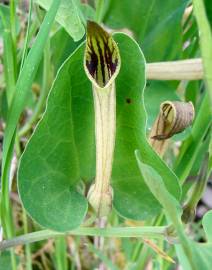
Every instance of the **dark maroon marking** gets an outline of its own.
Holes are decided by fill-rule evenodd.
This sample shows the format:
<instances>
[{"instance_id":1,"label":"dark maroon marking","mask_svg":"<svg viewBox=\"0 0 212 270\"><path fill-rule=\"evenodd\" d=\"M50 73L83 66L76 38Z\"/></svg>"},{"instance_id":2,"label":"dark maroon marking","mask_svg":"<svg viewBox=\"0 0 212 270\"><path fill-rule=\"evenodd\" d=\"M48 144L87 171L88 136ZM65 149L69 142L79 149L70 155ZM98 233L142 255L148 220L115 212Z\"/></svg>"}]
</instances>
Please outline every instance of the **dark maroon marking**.
<instances>
[{"instance_id":1,"label":"dark maroon marking","mask_svg":"<svg viewBox=\"0 0 212 270\"><path fill-rule=\"evenodd\" d=\"M131 104L132 102L133 101L129 98L126 98L126 103Z\"/></svg>"},{"instance_id":2,"label":"dark maroon marking","mask_svg":"<svg viewBox=\"0 0 212 270\"><path fill-rule=\"evenodd\" d=\"M172 109L171 105L170 108L169 107L167 114L165 114L168 106L169 106L169 104L165 104L164 107L163 116L164 114L166 118Z\"/></svg>"},{"instance_id":3,"label":"dark maroon marking","mask_svg":"<svg viewBox=\"0 0 212 270\"><path fill-rule=\"evenodd\" d=\"M152 136L151 139L160 140L158 141L164 140L168 138L166 135L154 135L156 136Z\"/></svg>"},{"instance_id":4,"label":"dark maroon marking","mask_svg":"<svg viewBox=\"0 0 212 270\"><path fill-rule=\"evenodd\" d=\"M99 53L100 59L101 70L102 76L103 85L105 85L105 80L106 82L105 75L105 71L104 58L102 50L99 43L99 42L98 38L96 41Z\"/></svg>"},{"instance_id":5,"label":"dark maroon marking","mask_svg":"<svg viewBox=\"0 0 212 270\"><path fill-rule=\"evenodd\" d=\"M99 37L101 38L104 45L104 49L101 48L100 45L98 38L96 38L96 41L98 52L100 59L100 63L97 62L99 62L98 57L94 50L92 42L88 39L87 41L87 45L89 49L87 52L89 55L91 59L90 61L86 60L86 65L92 77L95 79L95 73L96 75L96 80L98 81L97 75L97 71L98 63L101 67L102 79L103 86L105 86L107 82L106 79L105 74L106 76L105 68L107 68L108 72L109 80L114 73L115 73L118 62L118 59L116 58L114 63L112 60L112 56L115 49L113 46L110 51L108 44L108 42L105 42L104 37ZM104 58L105 56L105 60L104 62Z\"/></svg>"},{"instance_id":6,"label":"dark maroon marking","mask_svg":"<svg viewBox=\"0 0 212 270\"><path fill-rule=\"evenodd\" d=\"M115 49L113 46L111 51L108 45L108 43L104 42L104 39L103 41L105 50L105 55L108 71L108 75L109 73L110 77L114 74L118 63L118 59L115 60L115 63L112 62L112 56Z\"/></svg>"},{"instance_id":7,"label":"dark maroon marking","mask_svg":"<svg viewBox=\"0 0 212 270\"><path fill-rule=\"evenodd\" d=\"M93 78L95 78L95 74L97 71L98 62L98 58L94 50L93 45L90 41L87 46L88 46L90 50L91 51L87 52L90 56L91 60L90 61L86 60L86 65L89 71L89 72Z\"/></svg>"}]
</instances>

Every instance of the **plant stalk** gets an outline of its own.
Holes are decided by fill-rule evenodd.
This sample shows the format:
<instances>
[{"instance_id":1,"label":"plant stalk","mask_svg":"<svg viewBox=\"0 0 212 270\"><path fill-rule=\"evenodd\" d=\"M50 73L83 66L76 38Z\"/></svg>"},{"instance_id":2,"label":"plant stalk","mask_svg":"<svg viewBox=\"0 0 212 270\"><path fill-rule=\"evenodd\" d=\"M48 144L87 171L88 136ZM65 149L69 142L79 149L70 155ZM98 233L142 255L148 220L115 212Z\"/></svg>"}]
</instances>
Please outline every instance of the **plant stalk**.
<instances>
[{"instance_id":1,"label":"plant stalk","mask_svg":"<svg viewBox=\"0 0 212 270\"><path fill-rule=\"evenodd\" d=\"M121 227L103 228L81 227L71 231L66 234L49 230L43 230L19 236L9 240L5 240L0 243L0 251L4 250L21 245L32 243L51 238L58 237L64 235L88 236L116 237L125 238L133 237L162 238L166 238L168 231L168 226L146 226L144 227ZM170 235L169 238L170 240Z\"/></svg>"},{"instance_id":2,"label":"plant stalk","mask_svg":"<svg viewBox=\"0 0 212 270\"><path fill-rule=\"evenodd\" d=\"M150 63L147 64L147 79L152 80L198 80L203 78L203 68L202 61L201 57L196 59L181 60L179 61L173 61Z\"/></svg>"},{"instance_id":3,"label":"plant stalk","mask_svg":"<svg viewBox=\"0 0 212 270\"><path fill-rule=\"evenodd\" d=\"M209 178L210 170L209 171L208 169L208 165L209 155L207 152L206 155L203 161L202 167L197 181L194 186L189 199L185 206L184 207L182 218L183 223L187 223L193 220L195 216L196 210L197 205L201 198L206 187L208 178Z\"/></svg>"},{"instance_id":4,"label":"plant stalk","mask_svg":"<svg viewBox=\"0 0 212 270\"><path fill-rule=\"evenodd\" d=\"M207 88L209 95L210 100L210 104L212 104L212 78L211 74L212 66L212 34L211 30L207 16L203 0L193 0L193 6L194 12L199 30L200 40L200 46L202 58L203 62L204 76L206 83Z\"/></svg>"}]
</instances>

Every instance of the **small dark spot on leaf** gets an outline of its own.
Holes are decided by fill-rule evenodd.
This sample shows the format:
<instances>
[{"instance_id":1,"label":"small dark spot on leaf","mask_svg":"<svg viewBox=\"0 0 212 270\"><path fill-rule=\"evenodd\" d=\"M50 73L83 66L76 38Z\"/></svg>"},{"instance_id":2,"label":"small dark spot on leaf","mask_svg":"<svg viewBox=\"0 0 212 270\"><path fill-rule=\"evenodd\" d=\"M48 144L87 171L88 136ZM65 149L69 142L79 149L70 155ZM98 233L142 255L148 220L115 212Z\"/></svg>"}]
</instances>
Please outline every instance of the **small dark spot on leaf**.
<instances>
[{"instance_id":1,"label":"small dark spot on leaf","mask_svg":"<svg viewBox=\"0 0 212 270\"><path fill-rule=\"evenodd\" d=\"M132 102L133 101L129 98L126 98L126 102L127 104L131 104Z\"/></svg>"},{"instance_id":2,"label":"small dark spot on leaf","mask_svg":"<svg viewBox=\"0 0 212 270\"><path fill-rule=\"evenodd\" d=\"M148 80L146 83L146 87L149 87L150 86L150 82Z\"/></svg>"}]
</instances>

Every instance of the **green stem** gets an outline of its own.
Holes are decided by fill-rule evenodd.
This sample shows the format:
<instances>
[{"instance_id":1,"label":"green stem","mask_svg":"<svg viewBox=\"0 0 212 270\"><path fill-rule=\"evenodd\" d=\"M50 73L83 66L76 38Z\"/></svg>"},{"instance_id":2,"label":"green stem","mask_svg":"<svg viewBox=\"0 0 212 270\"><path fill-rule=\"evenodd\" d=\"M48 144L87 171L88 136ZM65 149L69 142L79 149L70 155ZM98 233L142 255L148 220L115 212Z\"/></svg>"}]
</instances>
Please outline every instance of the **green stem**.
<instances>
[{"instance_id":1,"label":"green stem","mask_svg":"<svg viewBox=\"0 0 212 270\"><path fill-rule=\"evenodd\" d=\"M12 250L10 251L11 261L12 269L15 270L17 269L16 260L16 256L14 252L14 250Z\"/></svg>"},{"instance_id":2,"label":"green stem","mask_svg":"<svg viewBox=\"0 0 212 270\"><path fill-rule=\"evenodd\" d=\"M49 230L44 230L26 234L9 240L6 240L0 243L0 251L20 245L27 244L51 238L57 237L68 234L72 235L83 236L91 236L114 237L136 237L159 238L163 238L167 236L167 231L168 227L164 226L156 227L151 226L147 227L124 227L102 228L80 227L65 234Z\"/></svg>"},{"instance_id":3,"label":"green stem","mask_svg":"<svg viewBox=\"0 0 212 270\"><path fill-rule=\"evenodd\" d=\"M25 247L26 259L26 270L32 270L32 265L31 254L30 245L28 244L27 243ZM25 211L23 208L23 219L24 233L27 234L28 232L27 216Z\"/></svg>"},{"instance_id":4,"label":"green stem","mask_svg":"<svg viewBox=\"0 0 212 270\"><path fill-rule=\"evenodd\" d=\"M199 110L194 123L192 127L191 135L190 136L185 142L182 147L183 147L181 152L180 150L180 154L177 159L174 166L174 171L178 177L181 183L183 184L188 176L197 157L200 148L207 132L212 123L210 109L210 104L208 94L207 92L203 98L203 99Z\"/></svg>"},{"instance_id":5,"label":"green stem","mask_svg":"<svg viewBox=\"0 0 212 270\"><path fill-rule=\"evenodd\" d=\"M8 184L4 187L4 193L3 190L3 186L2 188L1 205L0 203L1 209L1 216L0 216L4 234L7 238L11 238L15 236L14 228L11 203L9 197L10 187L9 182L8 180ZM17 268L15 255L14 250L10 250L11 260L12 270L16 270ZM2 173L2 178L9 179L9 173L10 167L8 163L6 161L5 168L6 168ZM8 154L8 162L11 162L13 153L14 139L14 135Z\"/></svg>"},{"instance_id":6,"label":"green stem","mask_svg":"<svg viewBox=\"0 0 212 270\"><path fill-rule=\"evenodd\" d=\"M211 105L212 103L212 77L211 73L212 69L212 35L210 26L207 17L204 5L204 1L202 0L193 0L193 4L194 12L199 30L200 36L200 45L203 62L204 74L205 79L208 90L210 101Z\"/></svg>"},{"instance_id":7,"label":"green stem","mask_svg":"<svg viewBox=\"0 0 212 270\"><path fill-rule=\"evenodd\" d=\"M1 195L1 200L0 205L1 209L1 221L6 238L12 238L14 234L13 226L12 221L12 212L10 204L9 193L9 174L11 162L13 154L14 146L14 142L16 131L17 126L20 114L23 110L28 91L31 86L36 72L42 56L42 52L45 44L53 22L60 3L60 0L56 1L53 1L53 3L45 18L40 30L27 58L18 79L16 86L16 91L15 91L7 118L7 123L4 135L3 147L2 162Z\"/></svg>"},{"instance_id":8,"label":"green stem","mask_svg":"<svg viewBox=\"0 0 212 270\"><path fill-rule=\"evenodd\" d=\"M184 207L182 218L183 222L187 223L188 222L194 219L196 208L198 203L201 198L206 186L208 178L209 178L208 167L208 160L209 156L207 152L205 159L203 161L203 165L201 169L200 174L191 193L190 198L187 203Z\"/></svg>"},{"instance_id":9,"label":"green stem","mask_svg":"<svg viewBox=\"0 0 212 270\"><path fill-rule=\"evenodd\" d=\"M134 261L139 261L136 269L142 269L145 267L143 266L141 268L140 264L143 265L146 265L148 260L151 255L152 250L148 247L142 243L140 242L139 241L138 246L133 254L132 259ZM148 225L153 226L158 226L162 225L164 218L164 214L162 211L162 213L158 215L155 219L151 221ZM143 258L140 258L141 257Z\"/></svg>"},{"instance_id":10,"label":"green stem","mask_svg":"<svg viewBox=\"0 0 212 270\"><path fill-rule=\"evenodd\" d=\"M66 249L67 249L66 238L63 236L61 236L55 239L55 253L56 269L59 270L67 270L68 265L67 264L67 259L66 254L67 256Z\"/></svg>"}]
</instances>

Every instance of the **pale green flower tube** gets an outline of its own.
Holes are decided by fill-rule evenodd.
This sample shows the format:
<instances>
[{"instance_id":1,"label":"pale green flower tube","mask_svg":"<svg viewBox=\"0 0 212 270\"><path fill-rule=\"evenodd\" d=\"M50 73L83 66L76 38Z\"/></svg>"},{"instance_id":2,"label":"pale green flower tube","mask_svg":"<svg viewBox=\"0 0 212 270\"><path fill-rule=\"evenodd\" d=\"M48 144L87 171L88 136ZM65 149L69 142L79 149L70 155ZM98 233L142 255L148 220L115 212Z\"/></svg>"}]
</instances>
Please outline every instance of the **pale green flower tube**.
<instances>
[{"instance_id":1,"label":"pale green flower tube","mask_svg":"<svg viewBox=\"0 0 212 270\"><path fill-rule=\"evenodd\" d=\"M90 188L88 195L89 202L99 216L107 216L111 209L113 196L113 191L110 182L112 167L115 142L116 124L116 102L115 79L120 69L120 60L119 51L117 45L110 35L96 23L92 22L88 22L87 29L86 52L85 50L84 66L86 73L92 84L95 112L95 128L96 150L96 175L94 184Z\"/></svg>"}]
</instances>

